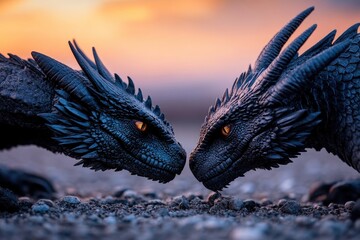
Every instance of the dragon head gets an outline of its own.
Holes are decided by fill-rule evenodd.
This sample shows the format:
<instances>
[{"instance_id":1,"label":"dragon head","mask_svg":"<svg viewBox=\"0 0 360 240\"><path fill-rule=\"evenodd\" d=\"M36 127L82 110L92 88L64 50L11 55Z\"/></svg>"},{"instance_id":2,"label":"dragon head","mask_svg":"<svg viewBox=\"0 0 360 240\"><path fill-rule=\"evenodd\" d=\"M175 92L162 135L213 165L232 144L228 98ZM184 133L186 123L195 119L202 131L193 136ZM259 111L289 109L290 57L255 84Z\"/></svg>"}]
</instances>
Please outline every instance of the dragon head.
<instances>
[{"instance_id":1,"label":"dragon head","mask_svg":"<svg viewBox=\"0 0 360 240\"><path fill-rule=\"evenodd\" d=\"M350 44L345 41L330 45L335 33L330 34L317 44L302 55L298 57L298 51L315 29L316 24L306 30L282 51L281 49L292 34L305 18L309 15L313 8L309 8L290 21L282 30L278 32L260 54L253 70L251 67L236 79L230 91L227 89L221 99L217 99L215 105L211 107L200 132L200 140L190 156L190 167L196 178L208 188L215 191L221 190L237 177L243 176L245 172L255 169L269 169L291 162L290 158L295 157L305 149L307 140L316 126L320 123L322 118L319 109L304 108L301 104L297 105L291 102L294 98L307 90L315 74L325 67L333 60ZM324 51L318 52L320 46Z\"/></svg>"},{"instance_id":2,"label":"dragon head","mask_svg":"<svg viewBox=\"0 0 360 240\"><path fill-rule=\"evenodd\" d=\"M75 165L82 165L97 170L115 169L117 171L124 169L135 175L144 176L150 179L165 183L173 179L176 174L180 174L185 164L186 154L180 143L176 141L172 127L165 119L158 105L154 106L150 97L144 98L140 88L136 93L133 81L129 77L127 85L117 74L113 77L105 67L93 47L94 63L83 53L74 40L74 44L69 42L70 47L82 71L76 71L61 63L47 56L33 51L32 56L49 80L53 82L56 90L56 102L52 112L40 114L53 134L56 141L63 146L65 154L81 160Z\"/></svg>"}]
</instances>

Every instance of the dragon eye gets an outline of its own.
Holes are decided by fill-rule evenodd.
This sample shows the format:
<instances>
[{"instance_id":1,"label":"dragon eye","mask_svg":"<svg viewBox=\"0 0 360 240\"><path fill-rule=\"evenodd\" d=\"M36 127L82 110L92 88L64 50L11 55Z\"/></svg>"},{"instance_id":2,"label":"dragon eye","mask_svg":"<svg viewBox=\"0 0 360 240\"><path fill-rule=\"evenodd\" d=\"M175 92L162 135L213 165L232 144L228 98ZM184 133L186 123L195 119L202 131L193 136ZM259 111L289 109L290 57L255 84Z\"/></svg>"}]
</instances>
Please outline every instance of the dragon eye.
<instances>
[{"instance_id":1,"label":"dragon eye","mask_svg":"<svg viewBox=\"0 0 360 240\"><path fill-rule=\"evenodd\" d=\"M139 131L144 132L146 131L148 126L147 125L147 124L141 121L135 121L135 126Z\"/></svg>"},{"instance_id":2,"label":"dragon eye","mask_svg":"<svg viewBox=\"0 0 360 240\"><path fill-rule=\"evenodd\" d=\"M226 125L222 127L221 130L221 134L225 137L229 136L231 131L231 129L230 125Z\"/></svg>"}]
</instances>

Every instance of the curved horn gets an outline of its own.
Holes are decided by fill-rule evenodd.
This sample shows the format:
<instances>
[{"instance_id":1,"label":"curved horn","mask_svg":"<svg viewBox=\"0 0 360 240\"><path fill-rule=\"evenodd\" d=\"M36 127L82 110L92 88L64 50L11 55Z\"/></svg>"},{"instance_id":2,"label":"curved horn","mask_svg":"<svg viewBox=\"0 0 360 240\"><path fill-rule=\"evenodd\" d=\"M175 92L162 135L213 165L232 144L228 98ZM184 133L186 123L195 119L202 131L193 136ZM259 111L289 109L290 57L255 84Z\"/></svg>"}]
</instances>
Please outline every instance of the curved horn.
<instances>
[{"instance_id":1,"label":"curved horn","mask_svg":"<svg viewBox=\"0 0 360 240\"><path fill-rule=\"evenodd\" d=\"M266 90L273 84L278 80L283 71L291 61L296 55L301 46L302 46L315 30L318 25L315 24L305 31L290 44L285 50L280 53L270 65L259 77L254 85L254 88L259 89Z\"/></svg>"},{"instance_id":2,"label":"curved horn","mask_svg":"<svg viewBox=\"0 0 360 240\"><path fill-rule=\"evenodd\" d=\"M269 65L277 56L286 42L303 21L314 9L314 7L310 7L302 12L293 19L278 32L269 42L264 48L261 52L255 64L255 69L254 67L255 72L264 69L266 69Z\"/></svg>"},{"instance_id":3,"label":"curved horn","mask_svg":"<svg viewBox=\"0 0 360 240\"><path fill-rule=\"evenodd\" d=\"M76 71L65 65L43 54L36 52L31 52L32 56L38 65L41 69L51 81L54 81L55 85L63 89L67 92L72 96L78 99L89 106L96 109L98 106L95 100L91 96L88 90L86 85L86 81L83 76Z\"/></svg>"},{"instance_id":4,"label":"curved horn","mask_svg":"<svg viewBox=\"0 0 360 240\"><path fill-rule=\"evenodd\" d=\"M294 69L290 77L285 78L280 81L269 90L269 94L267 94L267 102L271 104L280 102L287 96L295 91L297 91L307 84L306 82L311 80L311 77L319 72L343 52L350 44L350 39L337 44L329 48L308 60L303 64Z\"/></svg>"}]
</instances>

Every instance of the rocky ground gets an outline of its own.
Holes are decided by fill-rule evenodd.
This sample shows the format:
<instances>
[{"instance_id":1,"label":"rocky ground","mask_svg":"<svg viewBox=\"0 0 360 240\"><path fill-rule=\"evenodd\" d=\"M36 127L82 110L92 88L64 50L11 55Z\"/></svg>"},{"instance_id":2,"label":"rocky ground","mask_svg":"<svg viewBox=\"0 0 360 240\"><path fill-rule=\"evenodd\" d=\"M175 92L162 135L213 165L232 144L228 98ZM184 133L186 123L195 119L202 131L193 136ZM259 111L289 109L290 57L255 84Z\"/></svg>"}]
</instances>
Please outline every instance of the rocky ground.
<instances>
[{"instance_id":1,"label":"rocky ground","mask_svg":"<svg viewBox=\"0 0 360 240\"><path fill-rule=\"evenodd\" d=\"M358 173L334 157L324 152L317 153L313 151L303 154L291 164L271 171L262 171L250 172L244 177L233 182L230 187L219 194L212 193L195 180L187 166L182 174L168 184L164 185L131 175L126 172L95 172L79 167L73 167L74 160L33 147L24 147L0 153L1 162L8 166L20 168L46 176L54 182L58 192L55 199L43 199L37 200L24 197L20 199L21 210L13 213L0 213L0 239L171 239L357 239L360 232L360 220L353 220L357 215L351 215L355 202L351 201L341 204L330 204L312 203L307 201L307 194L311 185L320 181L328 182L341 179L349 179L358 177ZM195 145L198 127L177 126L176 133L188 152Z\"/></svg>"}]
</instances>

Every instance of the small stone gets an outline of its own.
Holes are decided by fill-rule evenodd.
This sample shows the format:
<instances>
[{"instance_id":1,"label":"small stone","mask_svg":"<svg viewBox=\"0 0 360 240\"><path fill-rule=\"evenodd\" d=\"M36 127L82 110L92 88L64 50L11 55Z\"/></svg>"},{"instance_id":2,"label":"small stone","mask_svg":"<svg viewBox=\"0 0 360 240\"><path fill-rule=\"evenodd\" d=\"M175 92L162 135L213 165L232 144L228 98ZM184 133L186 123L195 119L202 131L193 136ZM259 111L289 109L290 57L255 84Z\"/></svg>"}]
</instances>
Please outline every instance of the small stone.
<instances>
[{"instance_id":1,"label":"small stone","mask_svg":"<svg viewBox=\"0 0 360 240\"><path fill-rule=\"evenodd\" d=\"M39 203L43 203L49 206L50 207L54 207L55 205L55 204L52 200L48 199L40 199L36 202Z\"/></svg>"},{"instance_id":2,"label":"small stone","mask_svg":"<svg viewBox=\"0 0 360 240\"><path fill-rule=\"evenodd\" d=\"M260 200L260 205L263 206L267 206L272 204L274 203L270 200L266 198L264 198Z\"/></svg>"},{"instance_id":3,"label":"small stone","mask_svg":"<svg viewBox=\"0 0 360 240\"><path fill-rule=\"evenodd\" d=\"M184 197L182 197L180 204L179 202L179 207L182 209L188 209L189 207L189 201Z\"/></svg>"},{"instance_id":4,"label":"small stone","mask_svg":"<svg viewBox=\"0 0 360 240\"><path fill-rule=\"evenodd\" d=\"M50 207L46 204L41 202L40 203L36 203L32 206L32 210L34 213L38 213L43 214L49 211Z\"/></svg>"},{"instance_id":5,"label":"small stone","mask_svg":"<svg viewBox=\"0 0 360 240\"><path fill-rule=\"evenodd\" d=\"M197 196L193 198L190 200L190 203L193 205L198 205L202 203L202 200L198 197Z\"/></svg>"},{"instance_id":6,"label":"small stone","mask_svg":"<svg viewBox=\"0 0 360 240\"><path fill-rule=\"evenodd\" d=\"M135 198L139 197L139 194L136 192L132 190L125 190L122 195L122 197L127 198Z\"/></svg>"},{"instance_id":7,"label":"small stone","mask_svg":"<svg viewBox=\"0 0 360 240\"><path fill-rule=\"evenodd\" d=\"M154 199L158 199L159 197L159 196L156 192L152 191L148 191L144 192L141 192L144 194L142 195L148 198Z\"/></svg>"},{"instance_id":8,"label":"small stone","mask_svg":"<svg viewBox=\"0 0 360 240\"><path fill-rule=\"evenodd\" d=\"M106 196L101 202L101 203L106 204L112 204L116 203L116 199L112 196Z\"/></svg>"},{"instance_id":9,"label":"small stone","mask_svg":"<svg viewBox=\"0 0 360 240\"><path fill-rule=\"evenodd\" d=\"M177 206L182 209L187 209L191 206L189 206L189 202L187 198L184 196L177 196L173 198L171 205L173 206Z\"/></svg>"},{"instance_id":10,"label":"small stone","mask_svg":"<svg viewBox=\"0 0 360 240\"><path fill-rule=\"evenodd\" d=\"M210 196L207 197L207 201L210 205L214 205L214 203L216 199L221 197L221 194L217 192L214 192L208 195Z\"/></svg>"},{"instance_id":11,"label":"small stone","mask_svg":"<svg viewBox=\"0 0 360 240\"><path fill-rule=\"evenodd\" d=\"M146 202L148 203L145 204L150 205L165 205L167 204L163 201L159 199L152 199Z\"/></svg>"},{"instance_id":12,"label":"small stone","mask_svg":"<svg viewBox=\"0 0 360 240\"><path fill-rule=\"evenodd\" d=\"M260 204L251 199L248 199L243 201L244 205L244 207L248 209L248 210L252 210L256 207L260 206Z\"/></svg>"},{"instance_id":13,"label":"small stone","mask_svg":"<svg viewBox=\"0 0 360 240\"><path fill-rule=\"evenodd\" d=\"M117 188L117 190L111 195L114 197L119 198L123 196L124 192L128 190L127 188Z\"/></svg>"},{"instance_id":14,"label":"small stone","mask_svg":"<svg viewBox=\"0 0 360 240\"><path fill-rule=\"evenodd\" d=\"M76 205L82 202L80 200L78 197L74 196L69 195L71 196L66 196L62 198L62 201L67 203L70 204Z\"/></svg>"},{"instance_id":15,"label":"small stone","mask_svg":"<svg viewBox=\"0 0 360 240\"><path fill-rule=\"evenodd\" d=\"M277 204L280 208L282 206L289 200L285 199L280 199Z\"/></svg>"},{"instance_id":16,"label":"small stone","mask_svg":"<svg viewBox=\"0 0 360 240\"><path fill-rule=\"evenodd\" d=\"M287 201L280 207L280 211L284 213L291 214L298 214L300 212L301 208L300 204L298 202L293 200L288 200L290 201Z\"/></svg>"},{"instance_id":17,"label":"small stone","mask_svg":"<svg viewBox=\"0 0 360 240\"><path fill-rule=\"evenodd\" d=\"M345 209L350 210L352 210L355 205L355 201L349 201L344 204Z\"/></svg>"},{"instance_id":18,"label":"small stone","mask_svg":"<svg viewBox=\"0 0 360 240\"><path fill-rule=\"evenodd\" d=\"M338 207L338 205L334 203L331 203L327 206L332 209L337 209Z\"/></svg>"},{"instance_id":19,"label":"small stone","mask_svg":"<svg viewBox=\"0 0 360 240\"><path fill-rule=\"evenodd\" d=\"M244 202L239 198L231 198L229 201L229 209L237 211L241 210L244 206Z\"/></svg>"}]
</instances>

